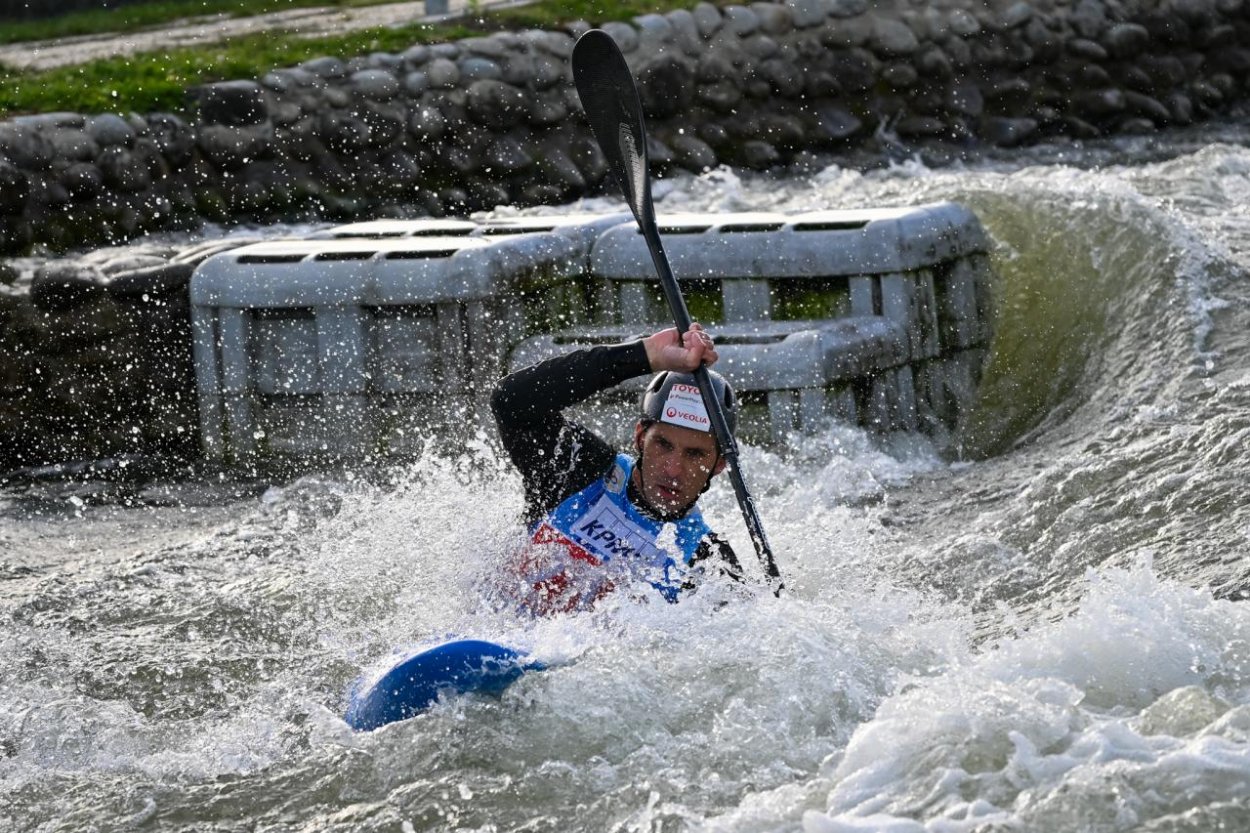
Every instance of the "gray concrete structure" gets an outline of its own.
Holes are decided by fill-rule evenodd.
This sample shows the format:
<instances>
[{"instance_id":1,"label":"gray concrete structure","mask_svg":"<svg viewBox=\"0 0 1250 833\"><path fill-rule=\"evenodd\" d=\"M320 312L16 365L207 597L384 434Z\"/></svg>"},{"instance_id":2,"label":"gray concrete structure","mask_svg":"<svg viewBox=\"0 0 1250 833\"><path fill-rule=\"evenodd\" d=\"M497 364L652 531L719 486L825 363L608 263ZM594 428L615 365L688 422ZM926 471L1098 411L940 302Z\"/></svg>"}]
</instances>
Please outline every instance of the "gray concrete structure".
<instances>
[{"instance_id":1,"label":"gray concrete structure","mask_svg":"<svg viewBox=\"0 0 1250 833\"><path fill-rule=\"evenodd\" d=\"M255 244L209 257L190 279L202 443L208 458L247 465L285 460L362 459L415 453L432 437L449 437L487 426L485 402L494 380L506 370L582 345L619 341L664 326L669 316L658 300L651 262L631 217L538 218L480 224L457 221L386 221L337 227L310 239ZM944 203L904 209L781 214L662 217L678 278L689 285L694 307L717 332L723 358L719 367L743 395L743 436L755 442L781 442L790 431L815 431L837 418L882 431L924 431L944 443L971 402L989 342L991 316L986 239L974 215L956 204ZM621 393L632 397L638 384L627 384Z\"/></svg>"}]
</instances>

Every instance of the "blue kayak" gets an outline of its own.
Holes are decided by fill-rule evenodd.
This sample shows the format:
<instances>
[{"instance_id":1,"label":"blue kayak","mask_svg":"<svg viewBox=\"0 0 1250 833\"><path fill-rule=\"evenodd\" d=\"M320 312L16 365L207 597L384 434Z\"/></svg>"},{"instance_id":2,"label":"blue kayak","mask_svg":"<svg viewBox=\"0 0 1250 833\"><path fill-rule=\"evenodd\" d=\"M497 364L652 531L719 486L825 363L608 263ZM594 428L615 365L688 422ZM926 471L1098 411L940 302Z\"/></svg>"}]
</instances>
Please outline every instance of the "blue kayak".
<instances>
[{"instance_id":1,"label":"blue kayak","mask_svg":"<svg viewBox=\"0 0 1250 833\"><path fill-rule=\"evenodd\" d=\"M518 650L483 640L454 640L423 651L405 660L388 671L369 689L352 693L345 720L355 731L367 731L417 715L432 706L443 693L461 694L476 693L499 695L527 671L544 669L543 663L527 659L528 655Z\"/></svg>"}]
</instances>

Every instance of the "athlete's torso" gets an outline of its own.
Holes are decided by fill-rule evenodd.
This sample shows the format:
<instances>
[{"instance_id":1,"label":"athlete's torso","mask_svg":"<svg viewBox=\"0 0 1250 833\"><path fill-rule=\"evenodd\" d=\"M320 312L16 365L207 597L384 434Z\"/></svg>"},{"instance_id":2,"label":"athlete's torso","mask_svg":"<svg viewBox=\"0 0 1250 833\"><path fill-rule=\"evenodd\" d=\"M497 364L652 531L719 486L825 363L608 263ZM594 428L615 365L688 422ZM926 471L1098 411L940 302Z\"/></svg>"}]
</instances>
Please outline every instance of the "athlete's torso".
<instances>
[{"instance_id":1,"label":"athlete's torso","mask_svg":"<svg viewBox=\"0 0 1250 833\"><path fill-rule=\"evenodd\" d=\"M677 521L665 522L651 518L639 510L629 498L627 488L635 460L624 454L618 455L608 473L568 497L531 527L531 549L521 561L521 578L533 591L526 590L526 605L544 613L586 607L621 584L643 581L660 591L667 600L675 602L682 589L686 566L692 561L700 543L710 531L696 507Z\"/></svg>"}]
</instances>

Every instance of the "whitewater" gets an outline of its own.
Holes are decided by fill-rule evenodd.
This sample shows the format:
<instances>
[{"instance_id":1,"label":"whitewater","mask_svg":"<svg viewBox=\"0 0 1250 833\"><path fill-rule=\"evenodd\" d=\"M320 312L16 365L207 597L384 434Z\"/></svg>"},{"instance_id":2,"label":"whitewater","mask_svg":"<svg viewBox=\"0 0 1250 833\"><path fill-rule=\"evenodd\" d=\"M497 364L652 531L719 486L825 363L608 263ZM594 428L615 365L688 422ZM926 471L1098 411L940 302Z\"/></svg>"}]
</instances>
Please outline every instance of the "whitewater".
<instances>
[{"instance_id":1,"label":"whitewater","mask_svg":"<svg viewBox=\"0 0 1250 833\"><path fill-rule=\"evenodd\" d=\"M772 448L744 447L742 460L789 591L782 597L713 583L677 606L620 594L590 612L531 621L497 604L492 582L521 537L521 481L486 432L460 445L432 435L420 459L384 469L339 469L266 482L217 478L150 484L135 501L47 487L0 493L0 818L13 831L620 831L974 833L1005 831L1250 831L1250 511L1246 498L1250 405L1250 134L1228 126L1090 145L1063 144L942 168L909 158L868 172L836 166L757 177L723 170L657 182L657 211L796 211L959 201L976 212L991 237L997 332L977 405L948 452L917 435L876 436L839 424ZM492 639L526 649L550 666L495 697L450 698L422 716L370 733L354 733L340 720L350 685L417 646L455 635ZM703 500L705 515L750 563L751 551L730 487L720 482ZM620 209L603 197L560 208L566 212Z\"/></svg>"}]
</instances>

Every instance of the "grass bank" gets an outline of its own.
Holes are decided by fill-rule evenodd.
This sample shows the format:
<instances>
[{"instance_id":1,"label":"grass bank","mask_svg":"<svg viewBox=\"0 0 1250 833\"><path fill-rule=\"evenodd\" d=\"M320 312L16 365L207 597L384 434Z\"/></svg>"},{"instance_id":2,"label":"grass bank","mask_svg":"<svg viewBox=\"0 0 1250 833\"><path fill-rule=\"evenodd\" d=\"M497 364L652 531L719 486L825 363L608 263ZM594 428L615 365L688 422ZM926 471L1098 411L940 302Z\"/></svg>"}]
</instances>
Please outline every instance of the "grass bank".
<instances>
[{"instance_id":1,"label":"grass bank","mask_svg":"<svg viewBox=\"0 0 1250 833\"><path fill-rule=\"evenodd\" d=\"M541 0L528 5L485 12L479 17L448 24L369 29L328 37L308 38L277 32L234 38L228 42L175 48L123 57L97 60L74 66L35 72L0 70L0 118L27 113L69 111L85 113L183 111L187 87L215 81L257 78L273 68L291 66L313 57L334 55L346 58L378 51L397 52L415 44L445 42L486 32L550 27L577 19L597 24L614 20L627 20L639 14L693 8L698 0ZM252 0L248 11L256 12L260 6L288 8L293 4L270 0ZM223 0L222 4L238 6L237 0ZM353 4L353 0L345 0L337 5Z\"/></svg>"},{"instance_id":2,"label":"grass bank","mask_svg":"<svg viewBox=\"0 0 1250 833\"><path fill-rule=\"evenodd\" d=\"M21 21L5 21L0 31L0 44L59 39L101 33L125 33L163 25L188 18L223 15L229 17L246 17L301 8L322 7L345 8L386 4L396 0L157 0L153 2L128 5L115 9L99 9L74 12L51 18Z\"/></svg>"}]
</instances>

